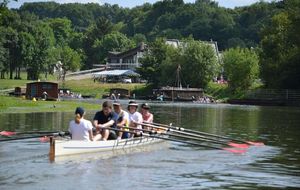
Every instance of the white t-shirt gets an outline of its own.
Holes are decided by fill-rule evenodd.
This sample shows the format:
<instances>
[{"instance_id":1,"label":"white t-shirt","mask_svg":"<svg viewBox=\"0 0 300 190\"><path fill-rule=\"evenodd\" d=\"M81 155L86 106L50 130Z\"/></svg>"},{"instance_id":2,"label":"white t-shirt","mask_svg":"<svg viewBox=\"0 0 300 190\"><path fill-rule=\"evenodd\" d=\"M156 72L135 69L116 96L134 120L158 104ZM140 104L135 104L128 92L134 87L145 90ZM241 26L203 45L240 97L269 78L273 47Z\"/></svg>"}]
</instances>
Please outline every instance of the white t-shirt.
<instances>
[{"instance_id":1,"label":"white t-shirt","mask_svg":"<svg viewBox=\"0 0 300 190\"><path fill-rule=\"evenodd\" d=\"M134 114L129 113L129 122L135 122L142 123L143 122L143 118L141 114L142 113L137 112L133 113ZM138 129L142 129L142 126L141 125L137 125L137 126Z\"/></svg>"},{"instance_id":2,"label":"white t-shirt","mask_svg":"<svg viewBox=\"0 0 300 190\"><path fill-rule=\"evenodd\" d=\"M79 124L77 124L74 120L70 121L69 126L69 131L72 135L72 140L80 140L89 141L89 130L92 130L93 127L91 122L85 119L81 119Z\"/></svg>"},{"instance_id":3,"label":"white t-shirt","mask_svg":"<svg viewBox=\"0 0 300 190\"><path fill-rule=\"evenodd\" d=\"M129 114L125 111L123 109L119 115L119 117L122 117L122 119L126 119L126 121L125 125L128 126L129 124Z\"/></svg>"}]
</instances>

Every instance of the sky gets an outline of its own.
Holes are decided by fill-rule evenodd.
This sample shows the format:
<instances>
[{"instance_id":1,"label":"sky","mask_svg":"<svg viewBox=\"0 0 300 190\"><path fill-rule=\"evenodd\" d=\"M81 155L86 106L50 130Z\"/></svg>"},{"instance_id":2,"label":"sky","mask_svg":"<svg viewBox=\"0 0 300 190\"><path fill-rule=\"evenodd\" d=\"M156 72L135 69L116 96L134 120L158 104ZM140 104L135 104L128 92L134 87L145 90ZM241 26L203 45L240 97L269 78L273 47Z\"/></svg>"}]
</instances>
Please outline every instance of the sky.
<instances>
[{"instance_id":1,"label":"sky","mask_svg":"<svg viewBox=\"0 0 300 190\"><path fill-rule=\"evenodd\" d=\"M8 5L9 8L19 8L24 2L28 2L47 1L54 1L60 3L73 3L77 2L84 3L91 3L89 2L102 4L106 3L113 4L117 4L122 7L126 7L131 8L136 6L141 5L147 2L152 4L158 1L159 0L18 0L17 2L13 1L11 1ZM240 6L244 6L252 4L261 0L214 0L220 4L218 5L224 7L228 8L232 8ZM183 0L187 3L191 3L195 2L195 0ZM263 0L269 2L273 0Z\"/></svg>"}]
</instances>

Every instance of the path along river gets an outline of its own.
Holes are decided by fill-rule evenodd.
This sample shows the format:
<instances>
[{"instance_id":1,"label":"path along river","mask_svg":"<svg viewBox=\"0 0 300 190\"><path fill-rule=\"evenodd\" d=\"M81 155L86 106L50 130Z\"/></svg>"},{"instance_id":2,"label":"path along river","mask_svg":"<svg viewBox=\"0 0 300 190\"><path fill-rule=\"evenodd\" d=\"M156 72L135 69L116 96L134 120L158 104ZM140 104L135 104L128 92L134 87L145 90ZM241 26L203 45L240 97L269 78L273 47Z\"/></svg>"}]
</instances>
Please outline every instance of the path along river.
<instances>
[{"instance_id":1,"label":"path along river","mask_svg":"<svg viewBox=\"0 0 300 190\"><path fill-rule=\"evenodd\" d=\"M263 147L252 146L245 154L237 155L224 151L199 148L177 143L164 143L140 150L123 151L116 153L101 155L95 154L86 156L66 157L51 164L48 160L48 143L41 143L36 139L7 142L0 142L0 189L26 189L30 190L51 189L160 189L291 189L300 189L300 108L270 107L219 105L202 105L181 103L173 104L163 104L153 103L151 106L157 122L164 123L171 123L186 128L255 141L262 141L267 145ZM73 118L73 113L67 112L59 112L55 113L33 113L9 114L4 113L0 114L0 130L17 130L21 131L42 130L66 130L68 122ZM87 118L91 120L96 110L87 112Z\"/></svg>"}]
</instances>

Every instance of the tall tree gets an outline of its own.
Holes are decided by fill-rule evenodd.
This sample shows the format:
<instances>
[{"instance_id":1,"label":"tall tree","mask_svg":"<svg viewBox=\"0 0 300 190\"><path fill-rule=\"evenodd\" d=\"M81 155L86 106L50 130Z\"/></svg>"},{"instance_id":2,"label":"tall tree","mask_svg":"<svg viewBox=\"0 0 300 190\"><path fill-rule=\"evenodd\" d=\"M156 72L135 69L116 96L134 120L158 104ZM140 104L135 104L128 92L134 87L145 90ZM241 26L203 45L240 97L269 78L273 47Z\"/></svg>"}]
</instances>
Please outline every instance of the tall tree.
<instances>
[{"instance_id":1,"label":"tall tree","mask_svg":"<svg viewBox=\"0 0 300 190\"><path fill-rule=\"evenodd\" d=\"M51 19L48 21L49 25L52 29L54 33L54 36L56 40L56 44L59 46L63 46L67 44L69 44L72 39L74 32L72 28L72 25L70 20L65 18L54 18L56 19Z\"/></svg>"},{"instance_id":2,"label":"tall tree","mask_svg":"<svg viewBox=\"0 0 300 190\"><path fill-rule=\"evenodd\" d=\"M182 73L187 83L191 87L195 87L204 88L207 86L208 82L212 80L216 76L219 71L220 66L218 62L216 53L210 44L199 41L192 40L188 40L185 44L183 55L181 69L182 67Z\"/></svg>"},{"instance_id":3,"label":"tall tree","mask_svg":"<svg viewBox=\"0 0 300 190\"><path fill-rule=\"evenodd\" d=\"M51 52L55 54L53 58L53 59L56 62L60 61L61 62L61 66L63 70L62 76L62 80L65 81L65 77L67 72L70 71L75 71L80 69L81 65L81 57L79 53L67 46L63 46L58 48Z\"/></svg>"},{"instance_id":4,"label":"tall tree","mask_svg":"<svg viewBox=\"0 0 300 190\"><path fill-rule=\"evenodd\" d=\"M36 47L32 62L27 66L27 79L30 80L37 80L42 72L46 73L48 70L47 60L49 55L49 49L53 48L54 46L55 40L54 35L52 30L47 23L38 22L34 30L33 36L34 36Z\"/></svg>"},{"instance_id":5,"label":"tall tree","mask_svg":"<svg viewBox=\"0 0 300 190\"><path fill-rule=\"evenodd\" d=\"M99 64L100 63L105 64L105 60L107 56L109 51L120 52L125 51L134 47L134 42L128 38L127 37L127 36L119 32L113 32L111 33L106 35L100 40L96 40L94 46L93 45L94 51L94 61Z\"/></svg>"},{"instance_id":6,"label":"tall tree","mask_svg":"<svg viewBox=\"0 0 300 190\"><path fill-rule=\"evenodd\" d=\"M300 2L296 0L288 0L284 2L285 6L284 11L276 15L272 19L272 24L268 27L266 27L263 33L263 40L261 41L262 51L260 56L261 60L261 65L262 71L261 75L264 80L267 87L272 88L283 88L300 89L300 47L300 40L299 36L300 24L299 12L300 10Z\"/></svg>"},{"instance_id":7,"label":"tall tree","mask_svg":"<svg viewBox=\"0 0 300 190\"><path fill-rule=\"evenodd\" d=\"M138 73L149 83L153 84L155 87L159 86L160 82L161 70L161 66L167 55L167 45L165 44L165 40L161 38L157 39L153 42L149 44L148 50L140 61L141 65L141 67L137 68Z\"/></svg>"},{"instance_id":8,"label":"tall tree","mask_svg":"<svg viewBox=\"0 0 300 190\"><path fill-rule=\"evenodd\" d=\"M258 66L259 59L257 55L254 50L248 49L234 48L236 49L230 49L224 52L224 59L223 57L224 65L224 69L229 81L229 85L232 90L236 92L240 92L248 89L252 86L255 79L257 79L259 72L259 64Z\"/></svg>"},{"instance_id":9,"label":"tall tree","mask_svg":"<svg viewBox=\"0 0 300 190\"><path fill-rule=\"evenodd\" d=\"M3 35L0 35L0 70L1 74L0 78L2 79L5 78L5 74L7 71L8 66L7 64L9 61L9 54L8 50L5 46L6 40L6 35L7 29L3 27L0 26L0 33Z\"/></svg>"}]
</instances>

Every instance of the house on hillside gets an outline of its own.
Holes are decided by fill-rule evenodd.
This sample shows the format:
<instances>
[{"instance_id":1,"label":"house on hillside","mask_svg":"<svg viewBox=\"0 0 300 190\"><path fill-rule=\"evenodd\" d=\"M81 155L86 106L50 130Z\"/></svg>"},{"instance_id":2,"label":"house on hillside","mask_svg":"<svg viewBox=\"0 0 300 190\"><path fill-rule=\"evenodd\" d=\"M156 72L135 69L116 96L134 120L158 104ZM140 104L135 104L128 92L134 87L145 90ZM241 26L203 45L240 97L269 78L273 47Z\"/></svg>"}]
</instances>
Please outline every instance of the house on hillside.
<instances>
[{"instance_id":1,"label":"house on hillside","mask_svg":"<svg viewBox=\"0 0 300 190\"><path fill-rule=\"evenodd\" d=\"M106 67L111 69L128 70L135 70L138 66L139 68L140 64L139 59L144 56L143 55L146 50L146 44L142 43L136 47L123 52L109 52L108 55L107 60Z\"/></svg>"},{"instance_id":2,"label":"house on hillside","mask_svg":"<svg viewBox=\"0 0 300 190\"><path fill-rule=\"evenodd\" d=\"M215 57L216 56L219 63L221 64L221 57L220 53L218 49L218 46L217 41L216 41L210 40L212 41L201 41L204 43L210 45L213 49L215 53ZM177 48L184 43L176 39L167 39L166 42L166 44L174 47Z\"/></svg>"},{"instance_id":3,"label":"house on hillside","mask_svg":"<svg viewBox=\"0 0 300 190\"><path fill-rule=\"evenodd\" d=\"M123 52L114 52L112 51L108 52L106 67L107 68L114 70L114 69L125 70L131 70L135 71L138 66L139 68L140 64L139 59L143 57L144 54L147 50L147 46L146 44L142 42L136 47ZM218 42L210 40L212 41L204 41L204 43L211 45L214 50L220 64L220 57L217 43ZM182 42L177 39L166 39L166 44L176 47L176 48L180 46L184 42Z\"/></svg>"}]
</instances>

